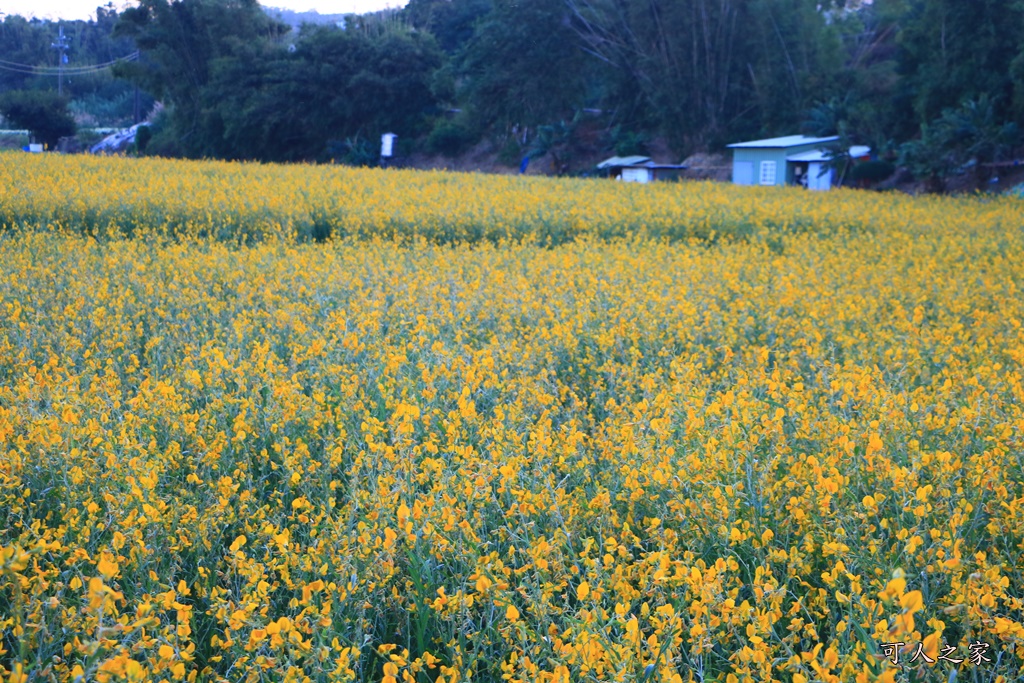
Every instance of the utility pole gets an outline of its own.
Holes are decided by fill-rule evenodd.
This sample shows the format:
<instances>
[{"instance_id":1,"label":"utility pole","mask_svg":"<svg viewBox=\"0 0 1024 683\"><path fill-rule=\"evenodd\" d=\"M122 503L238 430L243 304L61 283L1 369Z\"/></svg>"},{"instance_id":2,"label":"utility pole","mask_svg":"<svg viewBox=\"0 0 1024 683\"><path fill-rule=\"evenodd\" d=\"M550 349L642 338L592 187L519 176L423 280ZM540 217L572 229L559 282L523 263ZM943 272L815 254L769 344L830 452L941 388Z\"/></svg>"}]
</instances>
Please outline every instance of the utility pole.
<instances>
[{"instance_id":1,"label":"utility pole","mask_svg":"<svg viewBox=\"0 0 1024 683\"><path fill-rule=\"evenodd\" d=\"M57 42L52 43L51 47L58 50L59 54L58 69L58 94L62 96L63 67L66 61L66 52L69 47L66 37L64 36L62 24L59 28L59 34Z\"/></svg>"}]
</instances>

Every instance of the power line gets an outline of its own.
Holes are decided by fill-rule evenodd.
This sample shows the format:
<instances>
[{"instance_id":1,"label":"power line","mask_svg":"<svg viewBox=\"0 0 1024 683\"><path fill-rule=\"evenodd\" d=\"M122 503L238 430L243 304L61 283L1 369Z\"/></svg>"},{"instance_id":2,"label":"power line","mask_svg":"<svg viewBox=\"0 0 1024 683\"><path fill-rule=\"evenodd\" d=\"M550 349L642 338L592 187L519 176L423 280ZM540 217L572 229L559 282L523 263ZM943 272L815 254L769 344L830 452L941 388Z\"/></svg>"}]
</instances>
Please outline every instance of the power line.
<instances>
[{"instance_id":1,"label":"power line","mask_svg":"<svg viewBox=\"0 0 1024 683\"><path fill-rule=\"evenodd\" d=\"M135 59L140 52L134 51L127 55L105 62L97 64L76 66L69 66L64 70L105 68L120 61L131 60ZM36 70L55 70L56 67L33 65L25 64L14 62L8 60L0 59L0 65L6 65L25 69Z\"/></svg>"},{"instance_id":2,"label":"power line","mask_svg":"<svg viewBox=\"0 0 1024 683\"><path fill-rule=\"evenodd\" d=\"M73 75L80 75L98 72L108 68L120 62L137 60L140 52L136 51L122 57L103 63L90 65L72 66L64 67L36 66L18 63L0 59L0 70L30 75L47 76L53 76L62 74Z\"/></svg>"},{"instance_id":3,"label":"power line","mask_svg":"<svg viewBox=\"0 0 1024 683\"><path fill-rule=\"evenodd\" d=\"M0 59L0 70L34 76L56 76L58 80L58 94L62 94L63 88L63 79L65 74L75 76L97 73L106 69L120 62L138 59L139 54L137 50L124 57L98 64L65 67L67 60L67 51L70 45L60 24L57 41L51 44L52 48L58 50L58 63L57 67L31 65Z\"/></svg>"}]
</instances>

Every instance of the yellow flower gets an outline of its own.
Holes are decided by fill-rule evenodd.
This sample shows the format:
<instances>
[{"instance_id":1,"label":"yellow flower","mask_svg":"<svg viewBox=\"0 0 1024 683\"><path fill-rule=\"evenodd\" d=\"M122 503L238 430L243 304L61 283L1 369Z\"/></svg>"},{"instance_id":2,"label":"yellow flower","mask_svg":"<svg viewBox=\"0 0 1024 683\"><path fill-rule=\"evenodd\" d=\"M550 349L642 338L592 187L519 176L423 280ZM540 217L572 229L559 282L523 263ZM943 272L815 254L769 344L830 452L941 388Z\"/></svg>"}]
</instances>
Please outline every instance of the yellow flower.
<instances>
[{"instance_id":1,"label":"yellow flower","mask_svg":"<svg viewBox=\"0 0 1024 683\"><path fill-rule=\"evenodd\" d=\"M105 552L97 564L97 570L103 578L109 581L117 575L118 571L118 563L114 561L112 556Z\"/></svg>"},{"instance_id":2,"label":"yellow flower","mask_svg":"<svg viewBox=\"0 0 1024 683\"><path fill-rule=\"evenodd\" d=\"M913 614L922 610L923 608L923 597L921 591L916 590L903 594L900 598L900 603L902 608L908 613Z\"/></svg>"},{"instance_id":3,"label":"yellow flower","mask_svg":"<svg viewBox=\"0 0 1024 683\"><path fill-rule=\"evenodd\" d=\"M388 683L429 677L448 682L498 675L507 681L612 680L632 672L676 681L670 662L703 660L706 680L894 680L893 668L830 640L866 623L876 643L921 640L929 658L941 651L945 617L982 642L1009 642L1022 634L1011 613L1022 588L1011 549L988 541L1024 534L1018 459L1024 302L1019 292L1024 204L999 196L940 198L843 191L819 193L696 182L637 186L580 179L545 179L320 166L2 154L0 166L0 507L13 522L0 530L0 594L13 596L3 648L24 647L49 623L55 679L145 680L357 678L380 653ZM905 578L921 573L948 585L926 604ZM723 661L706 655L738 634L746 642ZM1012 679L1005 656L992 675ZM12 662L8 679L31 674Z\"/></svg>"}]
</instances>

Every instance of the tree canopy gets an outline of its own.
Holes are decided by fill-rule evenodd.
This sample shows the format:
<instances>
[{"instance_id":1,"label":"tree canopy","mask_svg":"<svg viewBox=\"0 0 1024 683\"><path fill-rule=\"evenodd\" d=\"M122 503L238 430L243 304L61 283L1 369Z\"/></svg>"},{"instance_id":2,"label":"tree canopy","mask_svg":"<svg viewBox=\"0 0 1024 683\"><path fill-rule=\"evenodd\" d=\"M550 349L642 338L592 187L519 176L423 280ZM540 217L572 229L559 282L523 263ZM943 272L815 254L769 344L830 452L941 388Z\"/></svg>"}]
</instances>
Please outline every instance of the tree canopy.
<instances>
[{"instance_id":1,"label":"tree canopy","mask_svg":"<svg viewBox=\"0 0 1024 683\"><path fill-rule=\"evenodd\" d=\"M51 148L56 147L61 137L70 136L76 132L75 123L68 110L68 99L51 91L26 91L9 91L0 95L0 113L14 126L26 129L40 142Z\"/></svg>"},{"instance_id":2,"label":"tree canopy","mask_svg":"<svg viewBox=\"0 0 1024 683\"><path fill-rule=\"evenodd\" d=\"M57 40L58 26L63 30L68 46L61 90L68 95L71 111L82 119L98 125L112 125L130 122L134 106L133 88L128 82L115 78L109 68L94 68L131 55L135 48L131 40L114 38L113 29L120 15L110 5L96 8L96 20L53 22L7 14L0 22L0 93L12 90L56 90L60 53L51 46Z\"/></svg>"},{"instance_id":3,"label":"tree canopy","mask_svg":"<svg viewBox=\"0 0 1024 683\"><path fill-rule=\"evenodd\" d=\"M1024 116L1024 0L722 0L411 0L404 9L349 17L338 25L289 27L271 18L254 0L144 0L121 13L100 7L96 21L68 27L76 50L98 61L138 49L140 57L93 78L122 89L85 92L81 76L71 86L73 105L84 97L121 97L132 84L167 105L169 123L154 139L154 148L180 155L272 160L328 159L388 130L432 149L460 150L475 138L514 139L519 151L551 146L536 137L562 130L559 146L570 145L582 112L590 112L608 149L636 148L639 140L661 135L680 154L717 149L736 140L796 133L837 134L850 143L866 144L894 159L902 147L904 159L955 159L996 159L1012 154ZM0 49L7 63L53 65L52 24L7 16L0 24ZM951 121L967 118L1001 143L975 148L952 133ZM52 88L52 79L0 69L0 90ZM949 154L925 152L937 145Z\"/></svg>"}]
</instances>

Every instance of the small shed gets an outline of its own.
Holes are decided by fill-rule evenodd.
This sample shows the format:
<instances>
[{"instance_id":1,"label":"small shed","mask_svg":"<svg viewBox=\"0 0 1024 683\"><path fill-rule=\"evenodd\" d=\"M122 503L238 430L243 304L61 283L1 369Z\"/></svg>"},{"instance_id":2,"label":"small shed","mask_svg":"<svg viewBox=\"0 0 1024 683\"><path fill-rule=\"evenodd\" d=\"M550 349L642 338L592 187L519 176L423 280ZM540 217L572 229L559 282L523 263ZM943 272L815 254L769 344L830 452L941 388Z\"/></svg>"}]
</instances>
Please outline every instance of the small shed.
<instances>
[{"instance_id":1,"label":"small shed","mask_svg":"<svg viewBox=\"0 0 1024 683\"><path fill-rule=\"evenodd\" d=\"M626 182L650 183L654 181L672 179L678 176L679 171L687 167L681 164L664 164L653 162L650 157L639 156L613 157L601 162L597 165L598 169L607 170L610 177Z\"/></svg>"},{"instance_id":2,"label":"small shed","mask_svg":"<svg viewBox=\"0 0 1024 683\"><path fill-rule=\"evenodd\" d=\"M797 182L796 171L796 164L788 163L790 157L806 152L821 151L825 145L838 141L838 136L822 137L811 137L799 135L735 143L726 146L733 151L733 183L745 185L783 185Z\"/></svg>"},{"instance_id":3,"label":"small shed","mask_svg":"<svg viewBox=\"0 0 1024 683\"><path fill-rule=\"evenodd\" d=\"M787 166L792 168L795 183L803 186L810 190L830 190L834 177L834 170L829 164L831 157L825 150L812 150L786 156Z\"/></svg>"}]
</instances>

